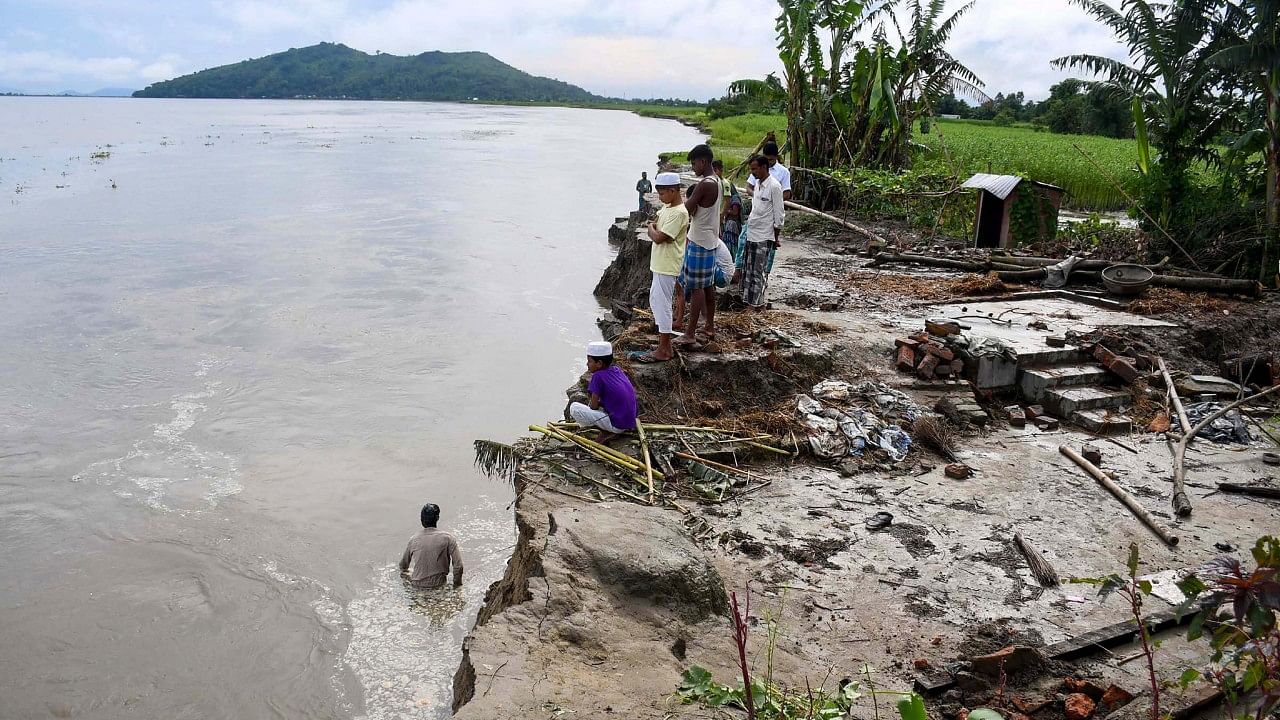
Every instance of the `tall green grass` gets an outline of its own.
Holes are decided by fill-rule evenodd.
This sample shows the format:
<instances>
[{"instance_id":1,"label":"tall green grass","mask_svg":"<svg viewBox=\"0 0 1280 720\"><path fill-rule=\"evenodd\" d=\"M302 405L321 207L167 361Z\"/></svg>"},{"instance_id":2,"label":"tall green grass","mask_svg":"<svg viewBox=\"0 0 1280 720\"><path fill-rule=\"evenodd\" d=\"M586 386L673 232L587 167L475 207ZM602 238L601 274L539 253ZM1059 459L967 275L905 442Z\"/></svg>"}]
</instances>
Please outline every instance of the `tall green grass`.
<instances>
[{"instance_id":1,"label":"tall green grass","mask_svg":"<svg viewBox=\"0 0 1280 720\"><path fill-rule=\"evenodd\" d=\"M1016 175L1062 187L1067 191L1066 204L1071 207L1098 210L1124 209L1128 204L1117 184L1132 196L1136 196L1139 177L1136 171L1137 145L1135 141L1094 136L1064 135L1038 131L1025 127L1007 127L964 121L940 121L929 135L916 135L916 140L930 149L917 155L917 164L929 166L939 171L953 170L940 148L944 140L956 172L965 176L979 172ZM1106 172L1101 172L1082 154L1081 149Z\"/></svg>"},{"instance_id":2,"label":"tall green grass","mask_svg":"<svg viewBox=\"0 0 1280 720\"><path fill-rule=\"evenodd\" d=\"M1132 196L1136 196L1139 178L1136 172L1137 145L1135 141L1092 136L1064 135L1038 131L1026 126L1000 127L984 121L940 121L929 135L916 135L916 141L927 147L916 155L916 171L954 173L964 179L974 173L1013 174L1062 187L1067 191L1066 206L1094 210L1126 209L1128 204L1116 183ZM716 154L731 168L742 162L768 131L775 131L780 142L785 140L786 120L782 114L750 114L705 121ZM1072 145L1077 145L1117 182L1110 180ZM939 147L943 137L952 160L946 160ZM684 152L666 154L675 161L684 160Z\"/></svg>"}]
</instances>

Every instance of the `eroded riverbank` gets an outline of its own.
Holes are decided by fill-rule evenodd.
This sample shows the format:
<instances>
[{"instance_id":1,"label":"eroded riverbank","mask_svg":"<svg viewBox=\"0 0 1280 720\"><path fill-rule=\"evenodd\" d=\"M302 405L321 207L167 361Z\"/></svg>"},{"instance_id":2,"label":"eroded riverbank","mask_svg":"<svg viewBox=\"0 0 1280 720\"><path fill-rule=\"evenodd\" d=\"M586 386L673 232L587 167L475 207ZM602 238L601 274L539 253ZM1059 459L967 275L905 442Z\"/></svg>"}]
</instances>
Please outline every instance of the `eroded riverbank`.
<instances>
[{"instance_id":1,"label":"eroded riverbank","mask_svg":"<svg viewBox=\"0 0 1280 720\"><path fill-rule=\"evenodd\" d=\"M707 717L707 709L679 703L672 695L684 670L697 663L731 686L741 679L727 596L752 594L751 672L795 691L869 678L884 689L928 688L931 712L947 719L999 697L1009 713L1047 720L1064 716L1062 677L1072 675L1141 695L1148 680L1130 642L1069 657L1062 650L1078 637L1125 619L1127 610L1079 585L1041 586L1012 542L1015 533L1028 539L1065 577L1102 575L1123 569L1130 541L1140 544L1143 574L1164 577L1225 552L1243 553L1280 518L1274 502L1212 492L1214 480L1261 481L1273 474L1252 449L1201 443L1193 462L1195 514L1176 520L1169 508L1170 455L1163 436L1139 430L1115 445L1073 428L1011 427L997 412L986 425L956 429L956 458L975 472L968 480L946 476L947 460L917 444L901 462L878 455L837 463L756 458L745 464L753 478L711 501L679 493L657 508L540 470L535 457L516 481L519 542L504 579L492 587L455 679L455 707L460 718L609 717ZM933 408L941 398L974 398L968 384L921 381L893 370L895 340L922 328L931 308L910 296L911 285L939 277L880 272L870 281L856 252L857 238L799 223L785 239L769 289L775 310L750 321L729 310L719 316L725 338L716 346L661 366L629 366L642 398L642 420L732 425L745 418L766 431L820 380L844 381L857 390L846 405L881 411L882 397L899 392L919 408ZM1057 450L1087 443L1103 447L1102 465L1183 541L1170 548ZM617 259L596 290L626 304L647 284L647 256L634 222L613 234L620 244ZM1167 630L1157 663L1163 679L1173 679L1206 652ZM979 657L1013 645L1035 648L1038 661L1008 668L1008 678L981 672ZM651 343L642 318L604 326L622 347ZM1273 302L1239 304L1240 311L1280 320ZM878 511L894 515L891 526L874 530L865 522ZM1097 709L1142 715L1143 701ZM1171 690L1165 704L1176 708L1191 703L1194 689L1184 697ZM864 697L854 714L872 718L874 701ZM1173 606L1153 598L1152 612ZM1045 315L1049 324L1075 322Z\"/></svg>"}]
</instances>

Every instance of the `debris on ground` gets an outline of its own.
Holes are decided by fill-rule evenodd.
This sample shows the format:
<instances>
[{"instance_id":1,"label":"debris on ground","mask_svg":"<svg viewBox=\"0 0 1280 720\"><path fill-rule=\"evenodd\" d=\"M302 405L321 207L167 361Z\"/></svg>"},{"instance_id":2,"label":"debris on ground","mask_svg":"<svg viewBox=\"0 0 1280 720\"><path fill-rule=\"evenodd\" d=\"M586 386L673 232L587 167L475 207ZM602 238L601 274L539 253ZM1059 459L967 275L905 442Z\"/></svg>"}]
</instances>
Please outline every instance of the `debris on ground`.
<instances>
[{"instance_id":1,"label":"debris on ground","mask_svg":"<svg viewBox=\"0 0 1280 720\"><path fill-rule=\"evenodd\" d=\"M1248 444L1254 439L1239 410L1232 410L1214 420L1196 435L1201 438L1217 443L1233 443ZM1188 420L1194 427L1204 419L1223 409L1224 405L1215 401L1185 405ZM1174 417L1171 422L1172 427L1181 433L1190 429L1183 428L1178 418Z\"/></svg>"}]
</instances>

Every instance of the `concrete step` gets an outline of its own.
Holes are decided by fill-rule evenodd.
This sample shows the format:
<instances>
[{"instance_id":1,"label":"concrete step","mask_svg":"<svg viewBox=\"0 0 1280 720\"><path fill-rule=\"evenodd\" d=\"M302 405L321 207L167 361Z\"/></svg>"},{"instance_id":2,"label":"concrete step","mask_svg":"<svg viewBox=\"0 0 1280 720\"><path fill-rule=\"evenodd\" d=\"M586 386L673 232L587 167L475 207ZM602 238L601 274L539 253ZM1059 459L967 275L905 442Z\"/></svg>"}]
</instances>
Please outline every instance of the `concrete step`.
<instances>
[{"instance_id":1,"label":"concrete step","mask_svg":"<svg viewBox=\"0 0 1280 720\"><path fill-rule=\"evenodd\" d=\"M1058 417L1069 418L1076 412L1081 410L1112 409L1128 405L1132 402L1132 394L1126 390L1115 390L1092 386L1082 386L1050 389L1045 392L1045 405Z\"/></svg>"},{"instance_id":2,"label":"concrete step","mask_svg":"<svg viewBox=\"0 0 1280 720\"><path fill-rule=\"evenodd\" d=\"M1049 389L1102 383L1110 377L1110 373L1100 365L1080 363L1024 369L1020 374L1020 387L1023 398L1030 403L1040 403Z\"/></svg>"},{"instance_id":3,"label":"concrete step","mask_svg":"<svg viewBox=\"0 0 1280 720\"><path fill-rule=\"evenodd\" d=\"M1018 363L1020 368L1026 368L1068 363L1079 363L1086 362L1091 359L1090 355L1077 347L1056 348L1045 345L1032 348L1021 346L1017 347Z\"/></svg>"},{"instance_id":4,"label":"concrete step","mask_svg":"<svg viewBox=\"0 0 1280 720\"><path fill-rule=\"evenodd\" d=\"M1072 423L1088 431L1101 435L1110 435L1127 434L1131 432L1133 427L1132 420L1126 415L1115 413L1109 413L1104 410L1083 410L1074 412L1070 417Z\"/></svg>"}]
</instances>

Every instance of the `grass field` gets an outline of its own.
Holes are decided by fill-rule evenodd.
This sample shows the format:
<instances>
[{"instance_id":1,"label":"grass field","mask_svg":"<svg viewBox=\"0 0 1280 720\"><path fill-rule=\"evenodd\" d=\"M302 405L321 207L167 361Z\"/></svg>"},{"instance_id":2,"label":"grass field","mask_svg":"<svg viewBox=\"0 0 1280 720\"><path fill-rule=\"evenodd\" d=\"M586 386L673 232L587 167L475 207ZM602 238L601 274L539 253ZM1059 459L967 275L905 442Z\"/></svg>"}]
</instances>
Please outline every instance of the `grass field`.
<instances>
[{"instance_id":1,"label":"grass field","mask_svg":"<svg viewBox=\"0 0 1280 720\"><path fill-rule=\"evenodd\" d=\"M978 172L1018 175L1065 188L1068 194L1066 202L1071 207L1099 210L1127 208L1127 202L1116 185L1117 181L1132 196L1136 194L1138 177L1134 169L1137 157L1136 141L1093 136L1065 135L1037 131L1026 127L1002 127L990 124L964 121L942 121L930 135L917 135L915 140L931 148L932 152L920 154L917 161L945 170L951 169L940 147L944 139L956 171L963 176ZM1106 172L1101 172L1082 154L1081 149Z\"/></svg>"},{"instance_id":2,"label":"grass field","mask_svg":"<svg viewBox=\"0 0 1280 720\"><path fill-rule=\"evenodd\" d=\"M1135 141L1092 136L1064 135L1036 131L1029 127L1003 127L976 121L941 121L930 135L916 135L915 140L931 149L917 154L917 166L967 177L976 172L1015 174L1062 187L1067 190L1066 204L1073 208L1093 210L1124 209L1128 204L1116 181L1131 195L1135 195L1138 178L1134 170L1137 154ZM785 117L780 114L754 114L707 121L703 115L690 112L689 117L699 119L710 130L713 149L729 168L738 165L770 129L782 140L785 136ZM685 158L684 151L663 154L678 162ZM949 162L939 148L943 138L951 156ZM1106 172L1095 168L1079 150L1083 151ZM654 108L659 112L673 108Z\"/></svg>"}]
</instances>

